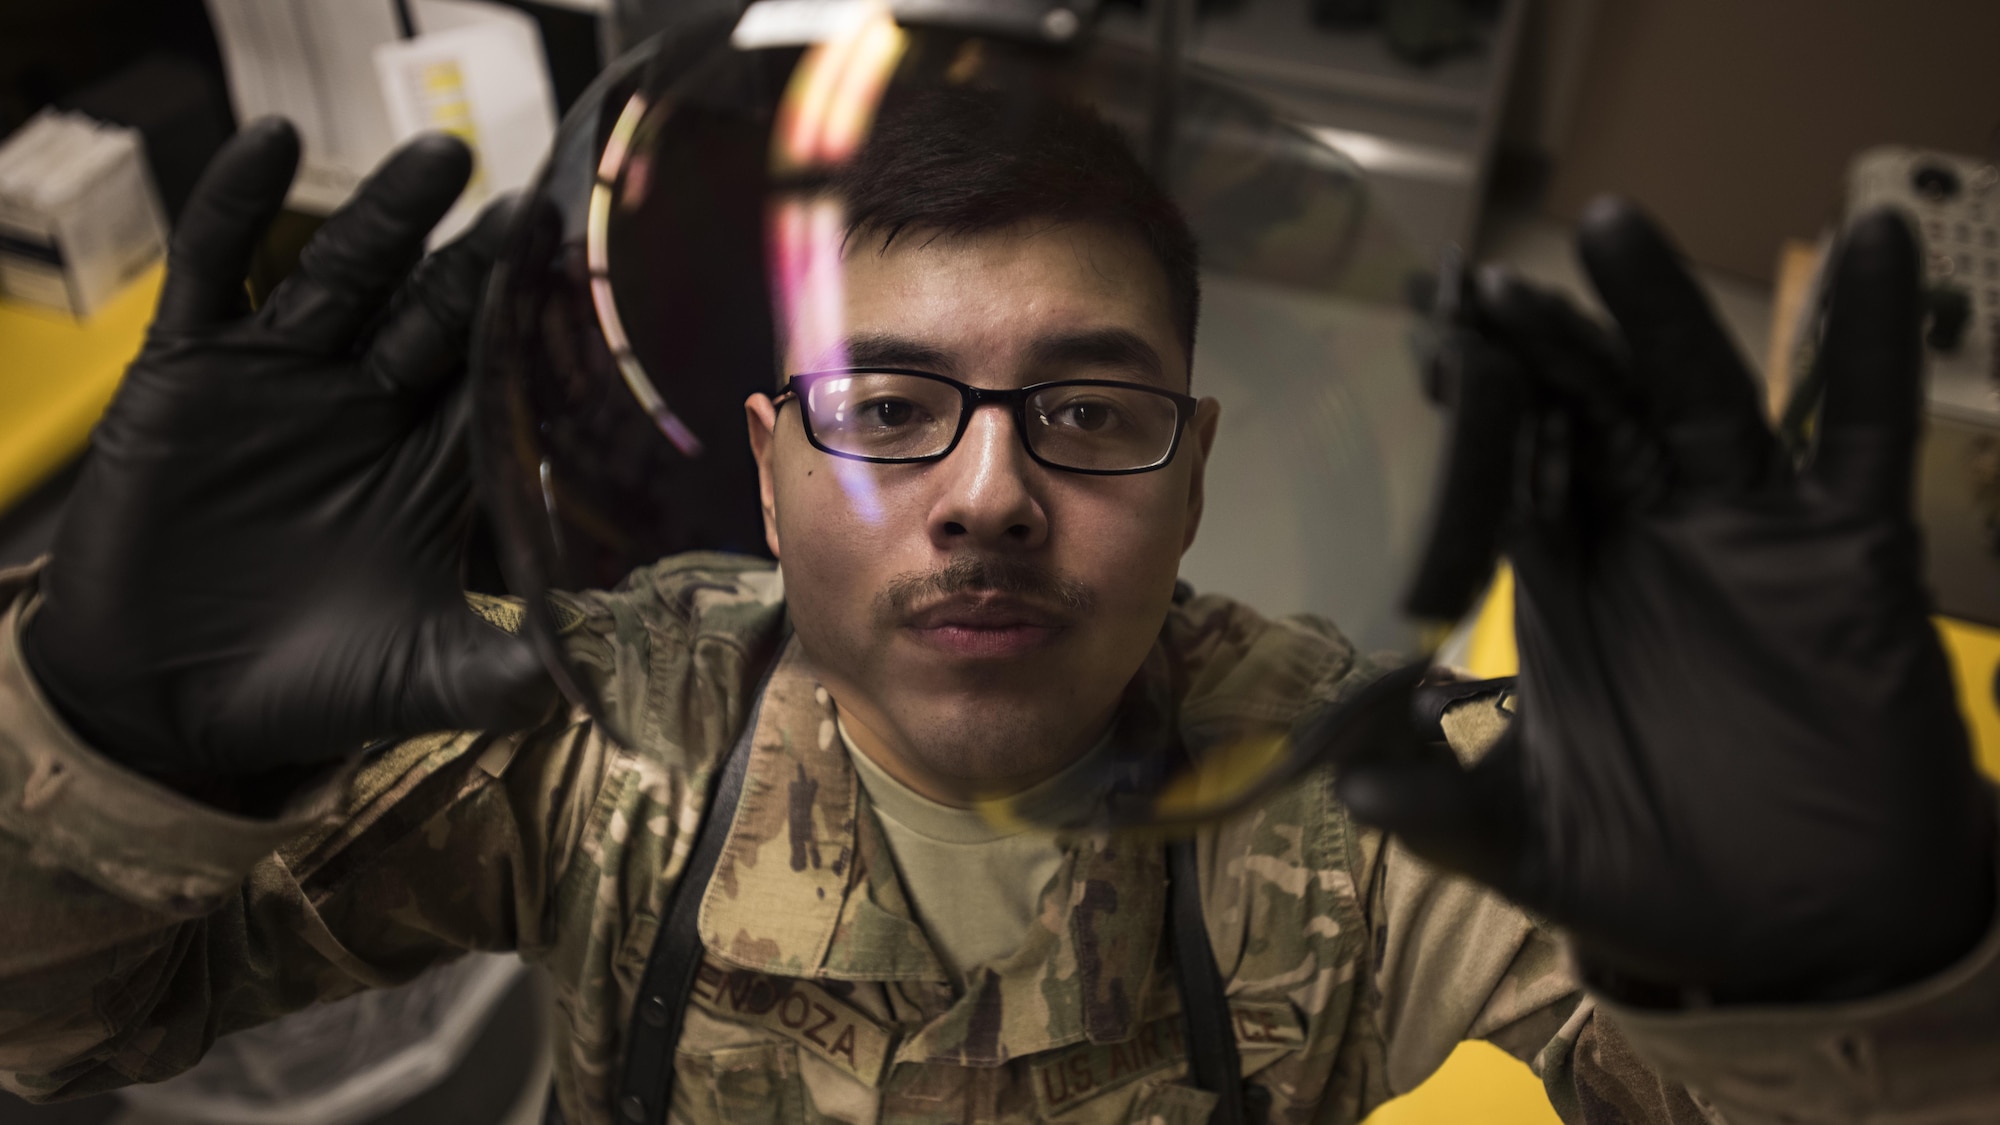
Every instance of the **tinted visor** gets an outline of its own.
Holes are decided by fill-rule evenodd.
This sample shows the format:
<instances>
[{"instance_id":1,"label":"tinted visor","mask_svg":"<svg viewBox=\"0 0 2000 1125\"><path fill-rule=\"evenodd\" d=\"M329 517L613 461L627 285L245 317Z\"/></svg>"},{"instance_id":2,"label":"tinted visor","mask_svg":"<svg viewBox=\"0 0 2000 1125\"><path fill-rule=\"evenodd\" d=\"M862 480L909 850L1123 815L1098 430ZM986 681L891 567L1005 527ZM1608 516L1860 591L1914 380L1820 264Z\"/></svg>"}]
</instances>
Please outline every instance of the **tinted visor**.
<instances>
[{"instance_id":1,"label":"tinted visor","mask_svg":"<svg viewBox=\"0 0 2000 1125\"><path fill-rule=\"evenodd\" d=\"M1370 199L1368 181L1351 161L1228 80L1183 62L1163 67L1147 47L1086 34L1059 45L983 29L896 22L883 12L806 42L742 38L733 19L672 35L611 69L566 120L489 292L477 353L480 468L511 591L529 600L530 625L565 691L592 710L614 738L636 742L634 703L608 698L568 665L544 592L614 587L635 569L692 549L765 554L757 478L745 433L744 399L794 385L815 446L856 462L920 462L948 452L974 410L1009 410L1028 451L1044 466L1086 473L1151 472L1183 452L1191 405L1182 387L1142 389L1109 379L1056 378L1009 401L975 400L939 372L872 372L822 360L842 335L839 264L868 189L896 166L871 161L871 144L938 105L975 107L998 148L1034 142L1050 120L1080 113L1117 131L1184 215L1201 249L1203 307L1195 389L1224 400L1224 429L1209 470L1204 536L1183 567L1196 586L1242 597L1266 611L1311 610L1335 615L1367 647L1403 646L1405 629L1390 611L1416 537L1435 440L1409 349L1405 289L1424 264ZM1288 728L1219 731L1203 745L1154 747L1142 769L1122 762L1120 822L1179 823L1233 809L1299 770L1313 755Z\"/></svg>"}]
</instances>

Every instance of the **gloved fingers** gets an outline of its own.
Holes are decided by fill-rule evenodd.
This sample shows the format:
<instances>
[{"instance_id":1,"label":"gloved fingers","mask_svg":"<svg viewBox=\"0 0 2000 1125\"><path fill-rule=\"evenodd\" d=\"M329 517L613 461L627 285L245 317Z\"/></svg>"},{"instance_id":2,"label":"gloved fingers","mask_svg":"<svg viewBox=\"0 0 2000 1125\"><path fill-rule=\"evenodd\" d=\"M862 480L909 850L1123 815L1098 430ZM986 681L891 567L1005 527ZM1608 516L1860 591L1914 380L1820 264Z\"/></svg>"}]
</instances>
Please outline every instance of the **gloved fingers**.
<instances>
[{"instance_id":1,"label":"gloved fingers","mask_svg":"<svg viewBox=\"0 0 2000 1125\"><path fill-rule=\"evenodd\" d=\"M410 734L439 730L514 731L547 717L559 696L529 637L504 631L482 619L462 603L439 606L413 639L419 650L411 654L410 677L404 685L394 719L397 732Z\"/></svg>"},{"instance_id":2,"label":"gloved fingers","mask_svg":"<svg viewBox=\"0 0 2000 1125\"><path fill-rule=\"evenodd\" d=\"M438 398L394 450L395 464L384 466L385 475L399 482L394 496L385 498L393 505L394 519L383 521L381 548L398 553L427 574L456 574L464 533L473 510L469 449L472 408L470 386L462 381Z\"/></svg>"},{"instance_id":3,"label":"gloved fingers","mask_svg":"<svg viewBox=\"0 0 2000 1125\"><path fill-rule=\"evenodd\" d=\"M1629 358L1608 331L1559 294L1534 285L1501 267L1486 267L1479 275L1479 313L1489 332L1521 359L1521 365L1540 385L1575 407L1570 418L1556 418L1547 407L1534 463L1521 466L1534 477L1554 477L1580 470L1587 479L1579 483L1598 494L1645 506L1662 493L1667 483L1661 450L1642 417L1641 397ZM1526 481L1525 494L1548 499L1569 491L1566 481L1548 479ZM1567 429L1568 440L1556 449L1546 439L1552 429ZM1560 506L1543 514L1561 515Z\"/></svg>"},{"instance_id":4,"label":"gloved fingers","mask_svg":"<svg viewBox=\"0 0 2000 1125\"><path fill-rule=\"evenodd\" d=\"M1699 288L1666 236L1634 205L1607 197L1591 204L1580 223L1578 245L1583 264L1625 339L1652 424L1668 449L1678 481L1701 491L1741 491L1763 481L1775 463L1775 442L1764 420L1756 384Z\"/></svg>"},{"instance_id":5,"label":"gloved fingers","mask_svg":"<svg viewBox=\"0 0 2000 1125\"><path fill-rule=\"evenodd\" d=\"M471 230L421 263L396 296L389 317L372 340L363 366L386 390L419 396L431 391L458 369L466 354L473 322L483 295L485 281L521 200L511 195L487 206Z\"/></svg>"},{"instance_id":6,"label":"gloved fingers","mask_svg":"<svg viewBox=\"0 0 2000 1125\"><path fill-rule=\"evenodd\" d=\"M1335 781L1335 795L1359 821L1396 835L1413 853L1438 866L1475 879L1505 895L1518 898L1524 888L1525 840L1519 780L1520 750L1514 727L1475 766L1465 767L1447 745L1411 740L1340 768Z\"/></svg>"},{"instance_id":7,"label":"gloved fingers","mask_svg":"<svg viewBox=\"0 0 2000 1125\"><path fill-rule=\"evenodd\" d=\"M1606 330L1557 293L1527 281L1509 267L1486 264L1477 275L1478 313L1483 325L1523 359L1530 374L1552 388L1590 403L1614 406L1627 402L1635 386L1628 362Z\"/></svg>"},{"instance_id":8,"label":"gloved fingers","mask_svg":"<svg viewBox=\"0 0 2000 1125\"><path fill-rule=\"evenodd\" d=\"M1387 672L1352 694L1311 714L1293 736L1311 749L1311 757L1334 767L1334 795L1360 820L1398 835L1417 854L1507 892L1514 885L1519 845L1504 828L1518 822L1518 763L1510 750L1498 770L1489 770L1485 761L1471 771L1461 766L1451 748L1420 732L1436 728L1436 718L1423 710L1417 697L1430 669L1417 663Z\"/></svg>"},{"instance_id":9,"label":"gloved fingers","mask_svg":"<svg viewBox=\"0 0 2000 1125\"><path fill-rule=\"evenodd\" d=\"M1913 462L1920 426L1923 395L1921 330L1924 315L1919 248L1906 222L1886 207L1865 215L1851 227L1836 253L1825 332L1817 361L1826 388L1812 473L1831 491L1856 504L1889 514L1907 514L1911 505Z\"/></svg>"},{"instance_id":10,"label":"gloved fingers","mask_svg":"<svg viewBox=\"0 0 2000 1125\"><path fill-rule=\"evenodd\" d=\"M453 204L470 176L473 156L461 141L443 134L425 134L404 145L385 160L357 190L354 196L317 231L302 252L297 271L280 284L260 312L264 322L303 350L328 352L345 349L422 256L426 236Z\"/></svg>"},{"instance_id":11,"label":"gloved fingers","mask_svg":"<svg viewBox=\"0 0 2000 1125\"><path fill-rule=\"evenodd\" d=\"M1435 482L1425 544L1403 598L1405 613L1424 619L1453 622L1464 615L1492 577L1515 476L1515 464L1528 397L1524 377L1512 353L1494 345L1476 331L1468 328L1455 330L1443 344L1436 361L1448 413L1442 459Z\"/></svg>"},{"instance_id":12,"label":"gloved fingers","mask_svg":"<svg viewBox=\"0 0 2000 1125\"><path fill-rule=\"evenodd\" d=\"M191 194L173 234L165 276L153 326L169 333L195 330L245 314L249 307L245 286L252 255L283 202L296 168L300 150L296 130L282 118L265 116L240 129L211 160Z\"/></svg>"}]
</instances>

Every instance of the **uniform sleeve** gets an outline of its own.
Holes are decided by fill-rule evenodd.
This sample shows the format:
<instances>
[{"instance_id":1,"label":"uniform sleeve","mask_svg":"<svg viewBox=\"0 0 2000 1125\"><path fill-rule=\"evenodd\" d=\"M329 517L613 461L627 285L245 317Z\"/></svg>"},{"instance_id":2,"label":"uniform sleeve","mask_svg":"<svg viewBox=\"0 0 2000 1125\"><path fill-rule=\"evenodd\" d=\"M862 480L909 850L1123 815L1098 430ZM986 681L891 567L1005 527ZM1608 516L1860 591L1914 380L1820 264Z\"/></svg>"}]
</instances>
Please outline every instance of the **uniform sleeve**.
<instances>
[{"instance_id":1,"label":"uniform sleeve","mask_svg":"<svg viewBox=\"0 0 2000 1125\"><path fill-rule=\"evenodd\" d=\"M18 629L34 603L35 575L32 568L0 573L0 1083L32 1101L62 1098L170 1076L194 1064L217 1036L365 988L401 983L466 950L520 950L532 956L553 947L552 895L581 838L583 814L606 766L606 749L581 725L558 718L539 733L505 738L451 733L416 739L309 784L272 818L256 819L221 812L123 769L81 743L44 699L19 658Z\"/></svg>"},{"instance_id":2,"label":"uniform sleeve","mask_svg":"<svg viewBox=\"0 0 2000 1125\"><path fill-rule=\"evenodd\" d=\"M2000 1120L2000 971L2000 919L1996 921L1980 944L1956 965L1930 979L1887 994L1852 1003L1665 1012L1631 1009L1600 998L1595 1022L1615 1024L1637 1054L1717 1107L1729 1125L1814 1125L1855 1122L1989 1122Z\"/></svg>"},{"instance_id":3,"label":"uniform sleeve","mask_svg":"<svg viewBox=\"0 0 2000 1125\"><path fill-rule=\"evenodd\" d=\"M2000 1121L2000 1066L1994 1066L1994 1044L2000 1040L2000 924L1960 965L1921 985L1854 1004L1662 1012L1627 1008L1580 990L1559 937L1524 912L1466 880L1442 874L1389 841L1373 847L1367 913L1375 950L1376 1016L1392 1092L1408 1092L1436 1069L1461 1039L1485 1039L1532 1065L1561 1119L1573 1125L1830 1125L1871 1121ZM1510 720L1505 702L1489 698L1460 704L1445 716L1445 732L1460 757L1476 758Z\"/></svg>"},{"instance_id":4,"label":"uniform sleeve","mask_svg":"<svg viewBox=\"0 0 2000 1125\"><path fill-rule=\"evenodd\" d=\"M1516 907L1466 879L1440 873L1391 841L1381 845L1371 887L1368 921L1375 951L1373 999L1390 1094L1407 1093L1428 1078L1463 1040L1486 1040L1529 1065L1542 1080L1551 1104L1567 1125L1708 1125L1722 1121L1679 1084L1663 1078L1638 1055L1575 980L1560 939Z\"/></svg>"}]
</instances>

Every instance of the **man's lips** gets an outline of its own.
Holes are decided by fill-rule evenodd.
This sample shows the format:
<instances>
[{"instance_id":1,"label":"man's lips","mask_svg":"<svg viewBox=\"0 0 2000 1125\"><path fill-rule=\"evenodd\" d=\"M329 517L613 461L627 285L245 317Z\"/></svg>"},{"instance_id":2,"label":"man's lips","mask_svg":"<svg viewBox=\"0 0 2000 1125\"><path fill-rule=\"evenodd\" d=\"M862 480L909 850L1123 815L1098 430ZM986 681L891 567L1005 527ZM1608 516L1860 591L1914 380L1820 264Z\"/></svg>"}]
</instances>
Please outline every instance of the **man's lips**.
<instances>
[{"instance_id":1,"label":"man's lips","mask_svg":"<svg viewBox=\"0 0 2000 1125\"><path fill-rule=\"evenodd\" d=\"M949 654L969 658L1001 658L1023 655L1051 642L1069 623L1063 615L1034 603L1003 595L960 595L932 604L912 614L905 625L921 643Z\"/></svg>"}]
</instances>

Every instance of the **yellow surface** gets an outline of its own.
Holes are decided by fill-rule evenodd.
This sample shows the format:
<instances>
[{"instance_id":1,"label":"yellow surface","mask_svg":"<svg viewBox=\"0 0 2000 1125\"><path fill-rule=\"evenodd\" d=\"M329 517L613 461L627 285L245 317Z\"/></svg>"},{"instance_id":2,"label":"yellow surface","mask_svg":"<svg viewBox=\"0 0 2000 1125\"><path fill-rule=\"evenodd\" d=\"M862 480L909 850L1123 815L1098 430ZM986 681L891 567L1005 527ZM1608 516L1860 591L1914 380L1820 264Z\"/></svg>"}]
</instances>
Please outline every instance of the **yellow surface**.
<instances>
[{"instance_id":1,"label":"yellow surface","mask_svg":"<svg viewBox=\"0 0 2000 1125\"><path fill-rule=\"evenodd\" d=\"M1517 675L1518 661L1512 632L1513 614L1513 579L1510 567L1503 565L1499 569L1477 613L1469 640L1466 662L1468 671L1478 678L1494 678Z\"/></svg>"},{"instance_id":2,"label":"yellow surface","mask_svg":"<svg viewBox=\"0 0 2000 1125\"><path fill-rule=\"evenodd\" d=\"M37 306L0 301L0 511L6 510L85 448L91 430L110 400L127 363L136 354L156 302L164 267L156 265L128 286L90 318L83 320Z\"/></svg>"},{"instance_id":3,"label":"yellow surface","mask_svg":"<svg viewBox=\"0 0 2000 1125\"><path fill-rule=\"evenodd\" d=\"M1549 1105L1541 1083L1524 1064L1490 1044L1476 1041L1461 1043L1445 1063L1430 1079L1413 1092L1383 1105L1367 1118L1365 1125L1560 1125L1560 1120Z\"/></svg>"},{"instance_id":4,"label":"yellow surface","mask_svg":"<svg viewBox=\"0 0 2000 1125\"><path fill-rule=\"evenodd\" d=\"M1961 714L1966 720L1981 767L1991 777L2000 780L2000 709L1995 700L1995 675L2000 666L2000 631L1947 618L1937 618L1937 624L1958 685Z\"/></svg>"}]
</instances>

